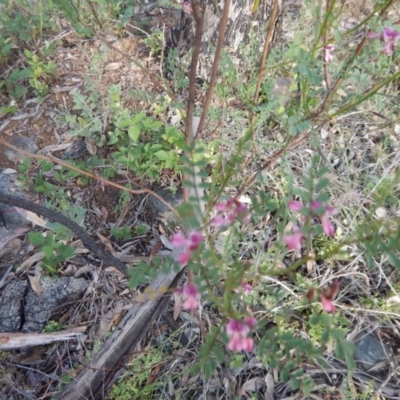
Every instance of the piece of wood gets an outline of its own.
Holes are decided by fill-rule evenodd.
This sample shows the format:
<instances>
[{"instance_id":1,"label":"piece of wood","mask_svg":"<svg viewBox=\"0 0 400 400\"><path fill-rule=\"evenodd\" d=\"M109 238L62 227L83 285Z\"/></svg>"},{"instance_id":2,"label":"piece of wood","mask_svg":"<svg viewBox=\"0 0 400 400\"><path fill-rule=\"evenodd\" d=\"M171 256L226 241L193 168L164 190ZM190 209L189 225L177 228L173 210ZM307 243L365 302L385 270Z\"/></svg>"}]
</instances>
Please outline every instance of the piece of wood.
<instances>
[{"instance_id":1,"label":"piece of wood","mask_svg":"<svg viewBox=\"0 0 400 400\"><path fill-rule=\"evenodd\" d=\"M55 342L62 341L77 339L85 332L88 327L85 326L75 328L51 333L0 333L0 351L6 351L13 350L30 347L50 344Z\"/></svg>"},{"instance_id":2,"label":"piece of wood","mask_svg":"<svg viewBox=\"0 0 400 400\"><path fill-rule=\"evenodd\" d=\"M101 350L96 354L91 362L81 372L63 391L58 394L57 399L68 400L87 400L102 399L113 381L114 376L124 364L129 356L134 350L155 319L161 314L169 302L171 294L179 280L183 272L183 267L178 273L171 268L170 272L166 275L160 274L152 283L141 298L137 299L138 302L131 307L112 334L108 337ZM173 250L172 257L176 260L182 250L178 248Z\"/></svg>"}]
</instances>

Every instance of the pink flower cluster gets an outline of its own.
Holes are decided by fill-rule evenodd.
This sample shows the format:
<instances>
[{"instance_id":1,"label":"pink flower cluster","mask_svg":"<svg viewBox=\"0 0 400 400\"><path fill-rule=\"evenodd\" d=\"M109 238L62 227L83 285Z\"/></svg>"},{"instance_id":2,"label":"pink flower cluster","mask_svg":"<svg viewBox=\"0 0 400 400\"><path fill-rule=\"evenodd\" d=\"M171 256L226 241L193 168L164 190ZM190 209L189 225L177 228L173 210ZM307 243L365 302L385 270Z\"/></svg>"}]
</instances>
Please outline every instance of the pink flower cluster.
<instances>
[{"instance_id":1,"label":"pink flower cluster","mask_svg":"<svg viewBox=\"0 0 400 400\"><path fill-rule=\"evenodd\" d=\"M309 301L313 301L316 293L319 295L320 301L323 309L329 313L333 313L337 310L333 302L339 291L340 287L340 283L337 279L330 287L324 290L318 289L310 288L307 293L307 297Z\"/></svg>"},{"instance_id":2,"label":"pink flower cluster","mask_svg":"<svg viewBox=\"0 0 400 400\"><path fill-rule=\"evenodd\" d=\"M329 217L336 214L336 210L332 207L328 205L325 206L321 203L315 200L312 200L311 205L311 211L312 215L316 216L318 211L322 209L325 211L321 214L319 213L318 217L321 223L323 230L326 235L330 237L334 236L335 229L333 225L330 221ZM293 234L284 236L283 240L288 248L293 250L300 251L302 246L303 236L299 226L295 225L293 228ZM305 206L299 201L289 201L288 206L291 211L299 213L302 211Z\"/></svg>"},{"instance_id":3,"label":"pink flower cluster","mask_svg":"<svg viewBox=\"0 0 400 400\"><path fill-rule=\"evenodd\" d=\"M333 56L330 52L334 50L334 46L335 45L331 44L324 47L324 59L327 63L332 61L333 60Z\"/></svg>"},{"instance_id":4,"label":"pink flower cluster","mask_svg":"<svg viewBox=\"0 0 400 400\"><path fill-rule=\"evenodd\" d=\"M383 46L382 53L388 56L392 56L394 48L397 42L400 38L400 32L393 30L389 28L384 28L383 32L379 33L373 32L369 32L367 35L368 38L375 39L379 39L383 41Z\"/></svg>"},{"instance_id":5,"label":"pink flower cluster","mask_svg":"<svg viewBox=\"0 0 400 400\"><path fill-rule=\"evenodd\" d=\"M213 218L212 223L214 227L219 227L227 225L232 225L236 218L246 223L250 219L250 215L247 206L234 198L230 198L225 202L220 202L216 204L215 208L218 213L218 215Z\"/></svg>"},{"instance_id":6,"label":"pink flower cluster","mask_svg":"<svg viewBox=\"0 0 400 400\"><path fill-rule=\"evenodd\" d=\"M253 286L249 283L247 281L243 281L240 290L238 288L234 288L233 291L233 292L237 293L241 292L242 294L240 297L241 301L243 298L245 294L246 296L252 293L253 291Z\"/></svg>"},{"instance_id":7,"label":"pink flower cluster","mask_svg":"<svg viewBox=\"0 0 400 400\"><path fill-rule=\"evenodd\" d=\"M198 289L196 285L190 284L186 284L181 288L179 288L175 290L174 294L180 297L183 303L183 308L190 311L193 311L197 309L199 304L200 294Z\"/></svg>"},{"instance_id":8,"label":"pink flower cluster","mask_svg":"<svg viewBox=\"0 0 400 400\"><path fill-rule=\"evenodd\" d=\"M185 246L184 252L179 256L178 261L183 266L187 264L191 256L192 252L196 250L203 241L203 237L198 231L193 231L189 233L187 238L180 232L172 236L171 242L174 247L180 247Z\"/></svg>"},{"instance_id":9,"label":"pink flower cluster","mask_svg":"<svg viewBox=\"0 0 400 400\"><path fill-rule=\"evenodd\" d=\"M251 317L247 317L242 321L234 319L229 320L227 325L226 330L229 340L227 347L230 350L235 352L246 351L252 351L254 344L253 338L248 337L249 333L254 329L257 324L256 318Z\"/></svg>"},{"instance_id":10,"label":"pink flower cluster","mask_svg":"<svg viewBox=\"0 0 400 400\"><path fill-rule=\"evenodd\" d=\"M183 4L183 10L186 14L190 15L192 11L192 9L190 1L184 1Z\"/></svg>"}]
</instances>

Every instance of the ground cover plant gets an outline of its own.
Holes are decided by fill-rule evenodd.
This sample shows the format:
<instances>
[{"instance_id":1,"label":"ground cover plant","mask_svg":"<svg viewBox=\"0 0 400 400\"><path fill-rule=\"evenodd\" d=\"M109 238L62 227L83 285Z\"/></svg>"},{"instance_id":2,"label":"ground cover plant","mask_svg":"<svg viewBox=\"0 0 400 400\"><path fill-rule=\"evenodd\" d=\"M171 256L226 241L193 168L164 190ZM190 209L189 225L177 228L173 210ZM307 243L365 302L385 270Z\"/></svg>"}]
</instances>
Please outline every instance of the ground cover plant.
<instances>
[{"instance_id":1,"label":"ground cover plant","mask_svg":"<svg viewBox=\"0 0 400 400\"><path fill-rule=\"evenodd\" d=\"M5 168L15 168L18 189L34 194L47 207L67 215L123 260L130 269L129 280L117 271L92 269L78 263L83 249L64 225L24 216L41 227L28 234L23 257L40 254L24 273L54 278L80 271L93 283L84 298L42 330L47 333L90 322L85 345L41 346L34 356L14 358L15 353L1 352L2 394L19 398L56 397L84 370L119 321L127 304L137 300L151 281L168 269L185 271L176 288L155 294L173 298L167 311L156 322L131 355L121 376L103 395L110 399L200 398L337 399L397 398L400 388L398 382L399 266L399 95L400 16L394 0L371 2L358 11L335 0L283 3L281 38L268 46L280 1L271 2L271 15L262 32L250 32L249 43L239 47L240 63L226 46L214 49L219 73L198 77L196 73L196 49L200 51L201 10L197 1L179 3L159 2L151 12L140 2L46 2L0 1L3 35L0 39L1 142ZM148 212L146 196L161 185L176 193L183 184L183 203L175 208L175 218L160 219ZM17 165L6 154L21 129L22 114L34 114L32 127L21 130L29 137L40 131L39 152ZM193 18L194 50L168 49L168 32L179 10ZM363 340L373 336L379 357L365 361ZM221 3L221 22L231 6L228 1ZM165 248L178 252L174 259ZM40 366L28 364L32 357Z\"/></svg>"}]
</instances>

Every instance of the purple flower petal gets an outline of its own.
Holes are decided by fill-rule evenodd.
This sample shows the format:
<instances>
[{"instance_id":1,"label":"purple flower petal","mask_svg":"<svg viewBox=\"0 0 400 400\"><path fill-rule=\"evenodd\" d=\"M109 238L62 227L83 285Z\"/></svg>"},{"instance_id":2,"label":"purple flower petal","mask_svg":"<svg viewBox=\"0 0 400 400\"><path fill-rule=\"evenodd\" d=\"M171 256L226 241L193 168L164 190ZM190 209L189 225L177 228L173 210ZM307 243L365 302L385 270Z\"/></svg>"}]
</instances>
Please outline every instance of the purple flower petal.
<instances>
[{"instance_id":1,"label":"purple flower petal","mask_svg":"<svg viewBox=\"0 0 400 400\"><path fill-rule=\"evenodd\" d=\"M383 31L383 39L385 43L391 42L394 43L396 43L398 39L399 41L400 36L400 32L393 30L389 28L385 28Z\"/></svg>"},{"instance_id":2,"label":"purple flower petal","mask_svg":"<svg viewBox=\"0 0 400 400\"><path fill-rule=\"evenodd\" d=\"M283 240L287 247L292 250L300 251L302 247L302 242L303 236L301 232L298 232L291 235L287 235L283 237Z\"/></svg>"},{"instance_id":3,"label":"purple flower petal","mask_svg":"<svg viewBox=\"0 0 400 400\"><path fill-rule=\"evenodd\" d=\"M368 32L366 36L368 37L366 38L374 39L378 39L382 37L382 34L380 33L372 32Z\"/></svg>"},{"instance_id":4,"label":"purple flower petal","mask_svg":"<svg viewBox=\"0 0 400 400\"><path fill-rule=\"evenodd\" d=\"M189 235L189 250L192 251L196 250L203 241L204 240L202 234L196 231L192 231Z\"/></svg>"},{"instance_id":5,"label":"purple flower petal","mask_svg":"<svg viewBox=\"0 0 400 400\"><path fill-rule=\"evenodd\" d=\"M289 209L294 212L301 212L302 208L303 208L303 204L299 201L289 201L288 204Z\"/></svg>"},{"instance_id":6,"label":"purple flower petal","mask_svg":"<svg viewBox=\"0 0 400 400\"><path fill-rule=\"evenodd\" d=\"M180 254L180 255L178 259L179 264L182 264L180 265L185 266L188 262L190 258L191 254L192 253L188 250Z\"/></svg>"},{"instance_id":7,"label":"purple flower petal","mask_svg":"<svg viewBox=\"0 0 400 400\"><path fill-rule=\"evenodd\" d=\"M174 247L186 246L188 243L188 242L184 235L180 232L175 234L174 234L171 239L171 242Z\"/></svg>"},{"instance_id":8,"label":"purple flower petal","mask_svg":"<svg viewBox=\"0 0 400 400\"><path fill-rule=\"evenodd\" d=\"M223 215L218 215L214 217L212 221L212 225L217 228L226 225L228 225L228 221L226 219Z\"/></svg>"},{"instance_id":9,"label":"purple flower petal","mask_svg":"<svg viewBox=\"0 0 400 400\"><path fill-rule=\"evenodd\" d=\"M323 229L324 232L327 236L332 237L334 236L335 230L333 225L330 221L328 217L324 215L323 217L322 215L320 219Z\"/></svg>"}]
</instances>

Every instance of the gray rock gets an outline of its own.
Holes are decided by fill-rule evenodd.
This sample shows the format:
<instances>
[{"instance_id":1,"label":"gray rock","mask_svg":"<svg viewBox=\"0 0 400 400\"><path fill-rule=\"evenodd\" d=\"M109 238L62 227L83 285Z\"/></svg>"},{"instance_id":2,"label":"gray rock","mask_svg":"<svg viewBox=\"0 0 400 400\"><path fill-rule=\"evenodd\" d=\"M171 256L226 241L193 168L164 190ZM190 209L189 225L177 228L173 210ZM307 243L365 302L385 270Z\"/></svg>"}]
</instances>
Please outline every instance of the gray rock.
<instances>
[{"instance_id":1,"label":"gray rock","mask_svg":"<svg viewBox=\"0 0 400 400\"><path fill-rule=\"evenodd\" d=\"M58 314L68 307L71 307L75 301L81 299L90 282L82 278L64 277L56 279L52 279L48 277L41 278L42 293L38 296L30 287L25 300L25 322L22 329L23 332L34 332L41 331L45 326L50 318Z\"/></svg>"},{"instance_id":2,"label":"gray rock","mask_svg":"<svg viewBox=\"0 0 400 400\"><path fill-rule=\"evenodd\" d=\"M56 279L52 279L48 277L43 277L41 281L42 292L39 297L32 289L27 280L15 280L8 283L1 293L0 302L0 332L17 332L22 330L24 332L40 332L45 326L50 318L55 316L69 307L76 301L82 298L90 282L82 278L64 277Z\"/></svg>"},{"instance_id":3,"label":"gray rock","mask_svg":"<svg viewBox=\"0 0 400 400\"><path fill-rule=\"evenodd\" d=\"M369 334L361 337L355 341L356 350L354 356L356 361L364 368L368 370L369 369L378 363L387 360L391 357L392 353L391 349L387 346L383 344L371 334Z\"/></svg>"},{"instance_id":4,"label":"gray rock","mask_svg":"<svg viewBox=\"0 0 400 400\"><path fill-rule=\"evenodd\" d=\"M38 148L34 140L26 137L20 136L11 137L8 141L11 144L21 149L30 153L36 153ZM3 151L5 155L10 161L17 162L22 162L26 156L13 149L8 148Z\"/></svg>"},{"instance_id":5,"label":"gray rock","mask_svg":"<svg viewBox=\"0 0 400 400\"><path fill-rule=\"evenodd\" d=\"M2 291L0 298L0 332L16 332L20 330L23 322L23 300L28 288L28 282L25 280L13 280L7 284L5 288Z\"/></svg>"},{"instance_id":6,"label":"gray rock","mask_svg":"<svg viewBox=\"0 0 400 400\"><path fill-rule=\"evenodd\" d=\"M166 219L169 222L175 221L176 217L174 213L164 204L156 198L152 196L150 196L147 203L147 206L153 215ZM167 188L163 188L156 191L157 194L174 207L180 206L183 202L183 190L179 188L175 194Z\"/></svg>"}]
</instances>

